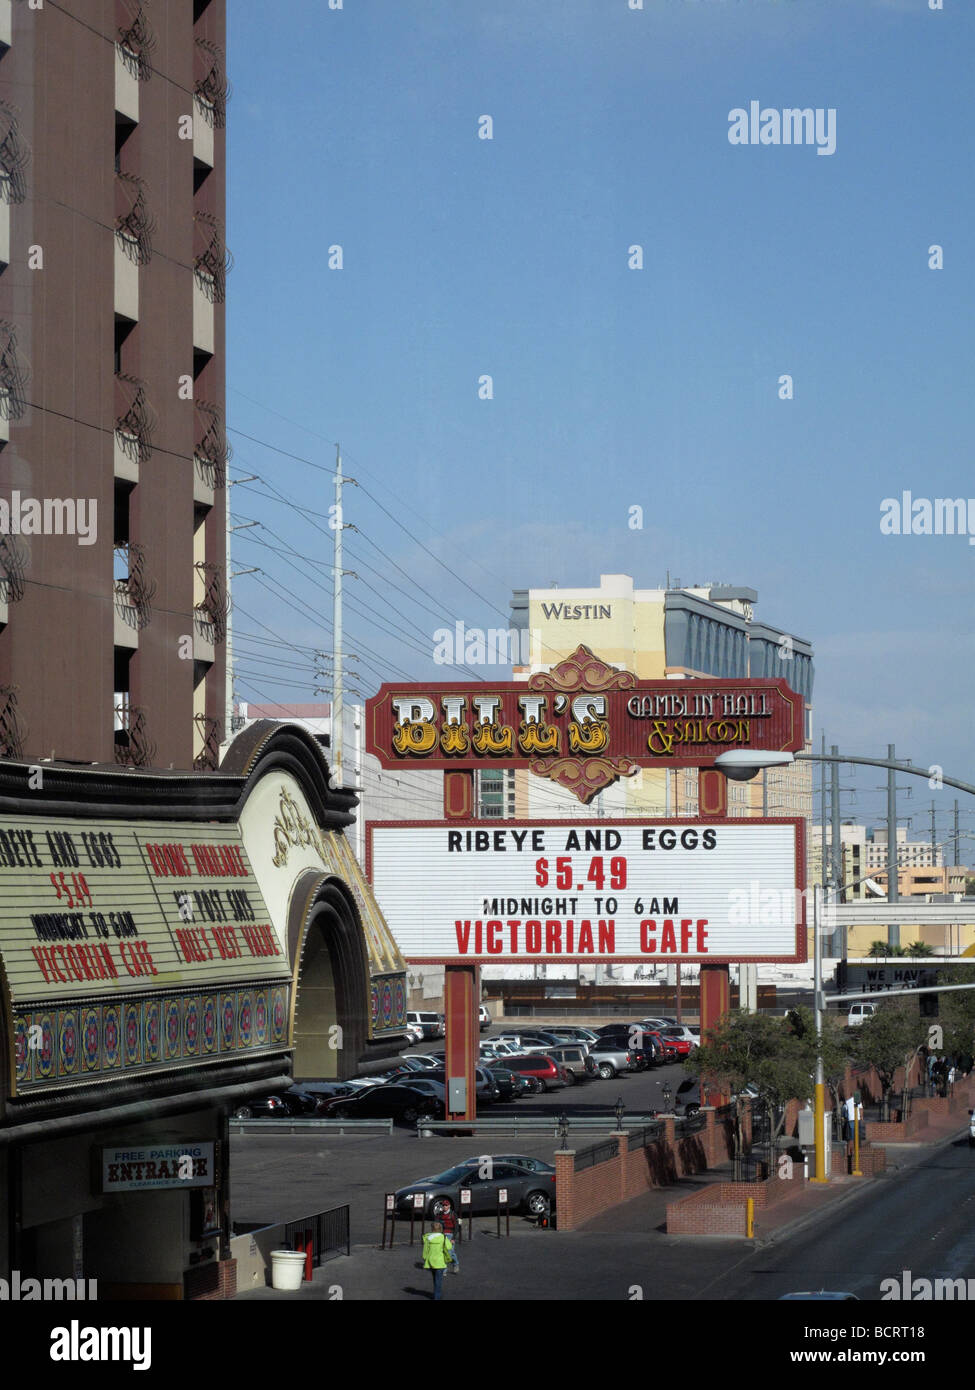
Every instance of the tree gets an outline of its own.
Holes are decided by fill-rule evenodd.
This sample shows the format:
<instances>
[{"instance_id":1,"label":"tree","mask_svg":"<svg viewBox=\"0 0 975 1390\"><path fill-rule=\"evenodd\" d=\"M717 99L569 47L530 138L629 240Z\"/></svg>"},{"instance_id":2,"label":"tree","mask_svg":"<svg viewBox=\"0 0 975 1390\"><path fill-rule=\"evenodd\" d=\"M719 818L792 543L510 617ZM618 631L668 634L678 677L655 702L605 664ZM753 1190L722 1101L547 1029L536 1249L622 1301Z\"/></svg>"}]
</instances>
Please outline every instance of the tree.
<instances>
[{"instance_id":1,"label":"tree","mask_svg":"<svg viewBox=\"0 0 975 1390\"><path fill-rule=\"evenodd\" d=\"M855 1060L862 1065L875 1067L882 1087L882 1116L888 1115L895 1074L899 1067L905 1066L905 1092L906 1088L906 1070L914 1056L925 1043L927 1035L927 1022L920 1017L917 999L898 998L879 1002L876 1011L857 1027L853 1044Z\"/></svg>"},{"instance_id":2,"label":"tree","mask_svg":"<svg viewBox=\"0 0 975 1390\"><path fill-rule=\"evenodd\" d=\"M899 946L891 946L888 942L881 940L875 940L871 945L867 954L872 957L878 957L899 956L904 954L903 948Z\"/></svg>"},{"instance_id":3,"label":"tree","mask_svg":"<svg viewBox=\"0 0 975 1390\"><path fill-rule=\"evenodd\" d=\"M918 940L910 944L906 949L906 954L911 957L928 957L935 954L933 947L922 941Z\"/></svg>"},{"instance_id":4,"label":"tree","mask_svg":"<svg viewBox=\"0 0 975 1390\"><path fill-rule=\"evenodd\" d=\"M938 1021L942 1029L943 1050L950 1055L967 1057L975 1053L975 988L967 990L938 994ZM958 965L938 973L938 984L975 984L975 965Z\"/></svg>"},{"instance_id":5,"label":"tree","mask_svg":"<svg viewBox=\"0 0 975 1390\"><path fill-rule=\"evenodd\" d=\"M794 1010L791 1017L779 1018L736 1010L725 1016L688 1060L699 1074L715 1078L734 1094L739 1113L742 1105L741 1093L749 1082L757 1089L759 1103L764 1106L769 1117L770 1157L784 1125L786 1104L790 1099L807 1097L811 1092L816 1048L815 1034L805 1021L808 1010Z\"/></svg>"}]
</instances>

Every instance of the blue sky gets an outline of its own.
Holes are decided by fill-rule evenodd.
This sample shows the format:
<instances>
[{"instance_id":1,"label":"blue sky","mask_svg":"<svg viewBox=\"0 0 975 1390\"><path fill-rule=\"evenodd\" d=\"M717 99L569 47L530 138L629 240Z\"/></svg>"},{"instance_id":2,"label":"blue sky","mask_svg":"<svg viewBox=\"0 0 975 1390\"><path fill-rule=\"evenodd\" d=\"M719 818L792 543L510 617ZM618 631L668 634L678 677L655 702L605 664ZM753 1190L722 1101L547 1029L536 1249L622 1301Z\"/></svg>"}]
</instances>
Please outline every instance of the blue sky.
<instances>
[{"instance_id":1,"label":"blue sky","mask_svg":"<svg viewBox=\"0 0 975 1390\"><path fill-rule=\"evenodd\" d=\"M621 0L345 0L340 11L319 0L228 0L229 153L228 406L236 477L257 473L265 482L233 487L233 516L266 524L235 536L233 568L262 567L234 583L237 628L302 649L240 643L242 698L313 699L312 648L331 648L330 568L291 567L261 541L331 565L328 525L269 498L267 483L304 508L327 515L336 439L362 489L346 489L348 590L347 647L359 653L363 695L393 676L434 677L432 633L439 625L498 626L515 586L597 584L600 572L629 572L640 585L729 581L758 589L756 616L811 640L816 650L814 725L845 751L885 757L888 741L915 761L975 782L972 607L975 551L962 536L881 536L883 498L975 496L971 451L973 251L971 80L975 5L948 0L940 13L915 0L646 0L640 12ZM765 108L836 108L836 148L730 145L728 112L755 99ZM878 774L844 775L844 813L869 822L882 809ZM905 814L934 796L919 778ZM245 434L321 466L317 470L244 438ZM929 245L944 246L944 270L928 269ZM630 505L644 506L644 530L627 528ZM644 270L628 269L627 248L643 246ZM794 400L778 399L780 375L794 377ZM344 268L328 269L328 246L342 245ZM477 399L480 375L493 377L494 399ZM493 140L478 139L478 117L493 117Z\"/></svg>"}]
</instances>

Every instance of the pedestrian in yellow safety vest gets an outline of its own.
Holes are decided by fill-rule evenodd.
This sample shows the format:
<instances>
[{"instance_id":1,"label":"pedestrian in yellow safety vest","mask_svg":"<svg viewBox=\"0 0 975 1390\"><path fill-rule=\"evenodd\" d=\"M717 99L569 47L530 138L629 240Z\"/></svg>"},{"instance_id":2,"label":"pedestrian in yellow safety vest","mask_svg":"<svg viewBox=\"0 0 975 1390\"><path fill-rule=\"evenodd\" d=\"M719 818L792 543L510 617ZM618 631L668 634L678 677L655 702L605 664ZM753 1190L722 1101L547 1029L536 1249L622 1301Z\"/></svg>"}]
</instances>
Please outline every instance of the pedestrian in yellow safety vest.
<instances>
[{"instance_id":1,"label":"pedestrian in yellow safety vest","mask_svg":"<svg viewBox=\"0 0 975 1390\"><path fill-rule=\"evenodd\" d=\"M439 1221L434 1221L430 1232L423 1235L423 1267L431 1271L433 1282L433 1299L437 1301L442 1299L442 1287L445 1268L451 1261L453 1250L453 1242L443 1233L443 1224Z\"/></svg>"}]
</instances>

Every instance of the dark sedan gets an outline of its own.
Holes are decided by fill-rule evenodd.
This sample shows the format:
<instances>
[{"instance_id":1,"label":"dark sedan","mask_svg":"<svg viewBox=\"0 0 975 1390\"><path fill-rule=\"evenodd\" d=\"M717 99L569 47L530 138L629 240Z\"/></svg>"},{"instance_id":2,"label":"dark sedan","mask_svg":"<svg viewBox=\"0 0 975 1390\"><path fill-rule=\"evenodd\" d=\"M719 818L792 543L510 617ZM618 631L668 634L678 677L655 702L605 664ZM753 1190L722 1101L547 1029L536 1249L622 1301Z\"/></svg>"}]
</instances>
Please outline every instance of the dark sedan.
<instances>
[{"instance_id":1,"label":"dark sedan","mask_svg":"<svg viewBox=\"0 0 975 1390\"><path fill-rule=\"evenodd\" d=\"M500 1191L507 1191L508 1209L513 1213L521 1212L536 1217L547 1216L555 1207L556 1185L554 1171L533 1171L510 1162L494 1160L488 1165L463 1162L434 1177L422 1179L396 1191L396 1208L400 1216L409 1216L412 1210L429 1218L438 1218L451 1211L477 1215L497 1212ZM423 1195L423 1208L418 1210L414 1203L414 1195ZM461 1199L461 1192L470 1192L470 1202Z\"/></svg>"},{"instance_id":2,"label":"dark sedan","mask_svg":"<svg viewBox=\"0 0 975 1390\"><path fill-rule=\"evenodd\" d=\"M389 1118L408 1126L413 1126L421 1115L436 1119L444 1119L444 1106L440 1101L405 1085L388 1084L366 1089L351 1097L341 1097L325 1103L321 1113L327 1118L356 1119Z\"/></svg>"},{"instance_id":3,"label":"dark sedan","mask_svg":"<svg viewBox=\"0 0 975 1390\"><path fill-rule=\"evenodd\" d=\"M505 1068L492 1066L486 1069L498 1089L498 1100L503 1101L514 1100L530 1091L528 1080L519 1073L511 1071Z\"/></svg>"},{"instance_id":4,"label":"dark sedan","mask_svg":"<svg viewBox=\"0 0 975 1390\"><path fill-rule=\"evenodd\" d=\"M291 1118L305 1116L312 1116L319 1112L320 1098L306 1092L292 1088L270 1095L251 1099L238 1105L234 1111L234 1119L262 1118Z\"/></svg>"}]
</instances>

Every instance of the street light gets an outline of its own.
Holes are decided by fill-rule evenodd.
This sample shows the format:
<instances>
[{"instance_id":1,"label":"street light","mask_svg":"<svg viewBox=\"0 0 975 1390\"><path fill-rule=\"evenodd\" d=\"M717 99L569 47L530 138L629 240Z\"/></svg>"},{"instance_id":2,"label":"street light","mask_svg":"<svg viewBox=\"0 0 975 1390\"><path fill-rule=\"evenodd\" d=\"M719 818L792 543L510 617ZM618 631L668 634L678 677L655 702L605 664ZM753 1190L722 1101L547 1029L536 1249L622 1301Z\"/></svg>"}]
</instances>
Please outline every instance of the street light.
<instances>
[{"instance_id":1,"label":"street light","mask_svg":"<svg viewBox=\"0 0 975 1390\"><path fill-rule=\"evenodd\" d=\"M568 1141L568 1117L563 1109L557 1118L557 1126L561 1150L566 1150Z\"/></svg>"},{"instance_id":2,"label":"street light","mask_svg":"<svg viewBox=\"0 0 975 1390\"><path fill-rule=\"evenodd\" d=\"M752 780L760 771L766 768L791 765L794 761L792 753L764 752L741 750L724 752L715 759L714 766L731 780L742 781Z\"/></svg>"},{"instance_id":3,"label":"street light","mask_svg":"<svg viewBox=\"0 0 975 1390\"><path fill-rule=\"evenodd\" d=\"M622 1121L625 1110L625 1106L622 1097L618 1096L615 1108L615 1112L617 1124L617 1130L622 1132Z\"/></svg>"},{"instance_id":4,"label":"street light","mask_svg":"<svg viewBox=\"0 0 975 1390\"><path fill-rule=\"evenodd\" d=\"M672 1089L669 1082L664 1082L661 1087L661 1090L665 1108L665 1113L670 1113L670 1109L672 1096Z\"/></svg>"}]
</instances>

